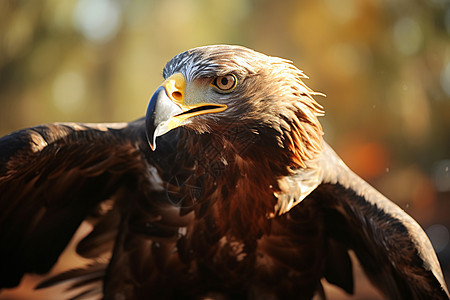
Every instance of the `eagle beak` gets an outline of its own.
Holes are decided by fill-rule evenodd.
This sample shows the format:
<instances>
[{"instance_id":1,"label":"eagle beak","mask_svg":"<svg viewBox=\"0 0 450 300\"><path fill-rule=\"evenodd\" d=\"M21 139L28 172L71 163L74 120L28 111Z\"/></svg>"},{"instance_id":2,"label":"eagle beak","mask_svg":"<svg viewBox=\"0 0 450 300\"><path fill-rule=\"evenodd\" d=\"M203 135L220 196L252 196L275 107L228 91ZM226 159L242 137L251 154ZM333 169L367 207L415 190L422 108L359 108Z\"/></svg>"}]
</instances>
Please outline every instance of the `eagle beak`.
<instances>
[{"instance_id":1,"label":"eagle beak","mask_svg":"<svg viewBox=\"0 0 450 300\"><path fill-rule=\"evenodd\" d=\"M220 112L225 110L228 106L221 104L200 102L198 103L186 103L185 92L185 77L180 73L176 73L163 82L153 95L148 106L146 117L146 131L148 142L152 150L156 151L156 138L163 135L171 130L188 123L189 118L203 114Z\"/></svg>"}]
</instances>

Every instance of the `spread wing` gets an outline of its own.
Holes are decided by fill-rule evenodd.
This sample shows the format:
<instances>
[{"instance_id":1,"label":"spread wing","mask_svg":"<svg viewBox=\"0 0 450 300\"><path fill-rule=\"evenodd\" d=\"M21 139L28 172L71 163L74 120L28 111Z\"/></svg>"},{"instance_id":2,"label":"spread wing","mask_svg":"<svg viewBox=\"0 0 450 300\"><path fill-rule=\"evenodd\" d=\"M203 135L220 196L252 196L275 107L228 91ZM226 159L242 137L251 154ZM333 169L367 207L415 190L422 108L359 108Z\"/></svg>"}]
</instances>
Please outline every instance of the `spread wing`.
<instances>
[{"instance_id":1,"label":"spread wing","mask_svg":"<svg viewBox=\"0 0 450 300\"><path fill-rule=\"evenodd\" d=\"M120 206L130 198L146 197L151 191L160 188L156 168L158 158L147 148L143 120L131 123L111 124L51 124L34 127L15 132L0 139L0 287L12 287L17 285L25 273L46 273L53 266L83 220L90 216L98 219L94 230L84 243L80 244L78 250L91 257L98 255L106 249L95 247L91 244L97 239L96 245L113 245L120 219Z\"/></svg>"},{"instance_id":2,"label":"spread wing","mask_svg":"<svg viewBox=\"0 0 450 300\"><path fill-rule=\"evenodd\" d=\"M328 145L324 143L324 150L317 163L322 173L322 184L310 195L316 201L321 201L325 231L328 241L328 251L325 275L328 281L339 285L349 292L353 289L348 256L342 249L352 249L355 253L370 280L390 299L449 299L448 293L438 260L431 244L425 233L415 221L401 209L351 171Z\"/></svg>"}]
</instances>

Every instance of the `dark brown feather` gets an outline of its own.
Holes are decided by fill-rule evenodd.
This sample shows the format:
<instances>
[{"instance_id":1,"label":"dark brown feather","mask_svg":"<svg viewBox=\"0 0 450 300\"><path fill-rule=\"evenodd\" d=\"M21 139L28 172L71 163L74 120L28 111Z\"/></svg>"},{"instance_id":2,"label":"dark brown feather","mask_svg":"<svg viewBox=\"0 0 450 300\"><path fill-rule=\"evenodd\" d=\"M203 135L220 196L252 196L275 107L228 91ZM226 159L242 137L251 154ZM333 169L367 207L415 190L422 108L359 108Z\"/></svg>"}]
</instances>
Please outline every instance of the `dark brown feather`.
<instances>
[{"instance_id":1,"label":"dark brown feather","mask_svg":"<svg viewBox=\"0 0 450 300\"><path fill-rule=\"evenodd\" d=\"M59 125L46 125L15 133L0 141L8 144L12 140L20 140L20 148L15 150L1 166L0 191L0 258L3 262L0 277L3 286L15 286L25 272L45 273L52 267L80 224L101 202L114 196L120 189L134 187L139 180L138 176L145 176L141 154L131 143L114 136L111 131L102 130L80 125L63 124ZM116 140L116 147L110 146Z\"/></svg>"}]
</instances>

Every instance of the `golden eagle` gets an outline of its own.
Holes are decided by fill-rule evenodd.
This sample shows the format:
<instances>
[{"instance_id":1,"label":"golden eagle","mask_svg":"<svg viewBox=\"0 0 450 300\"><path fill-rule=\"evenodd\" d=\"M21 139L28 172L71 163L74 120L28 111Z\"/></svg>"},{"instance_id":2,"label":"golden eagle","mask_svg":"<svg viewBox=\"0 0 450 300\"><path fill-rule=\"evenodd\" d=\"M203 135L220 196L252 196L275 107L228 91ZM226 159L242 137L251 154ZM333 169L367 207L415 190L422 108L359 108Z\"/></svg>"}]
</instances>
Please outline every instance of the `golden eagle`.
<instances>
[{"instance_id":1,"label":"golden eagle","mask_svg":"<svg viewBox=\"0 0 450 300\"><path fill-rule=\"evenodd\" d=\"M321 284L324 279L349 293L353 292L353 276L349 250L354 251L369 279L389 299L448 299L448 291L437 259L430 242L421 228L411 217L351 171L322 138L322 129L317 117L322 114L322 107L312 98L316 93L303 83L304 74L287 60L268 56L240 46L216 45L196 48L179 54L167 63L163 72L165 80L151 98L146 117L131 123L97 124L59 123L38 126L14 132L0 139L0 287L17 286L25 273L46 273L53 266L83 220L91 222L94 228L76 247L80 255L94 259L91 265L61 274L42 283L41 288L72 278L75 287L91 284L79 297L98 293L106 299L230 298L269 299L310 299L315 295L325 297Z\"/></svg>"}]
</instances>

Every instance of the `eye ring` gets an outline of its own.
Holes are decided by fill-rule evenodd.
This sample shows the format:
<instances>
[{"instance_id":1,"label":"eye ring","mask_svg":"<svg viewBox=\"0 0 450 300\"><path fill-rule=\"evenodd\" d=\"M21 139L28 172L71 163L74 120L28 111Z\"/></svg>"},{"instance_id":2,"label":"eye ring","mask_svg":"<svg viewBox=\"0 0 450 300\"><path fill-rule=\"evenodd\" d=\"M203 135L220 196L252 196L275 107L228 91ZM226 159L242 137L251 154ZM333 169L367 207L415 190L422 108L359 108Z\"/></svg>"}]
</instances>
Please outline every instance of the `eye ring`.
<instances>
[{"instance_id":1,"label":"eye ring","mask_svg":"<svg viewBox=\"0 0 450 300\"><path fill-rule=\"evenodd\" d=\"M237 82L236 76L233 74L228 74L226 75L215 77L211 84L222 92L230 92L236 86Z\"/></svg>"}]
</instances>

